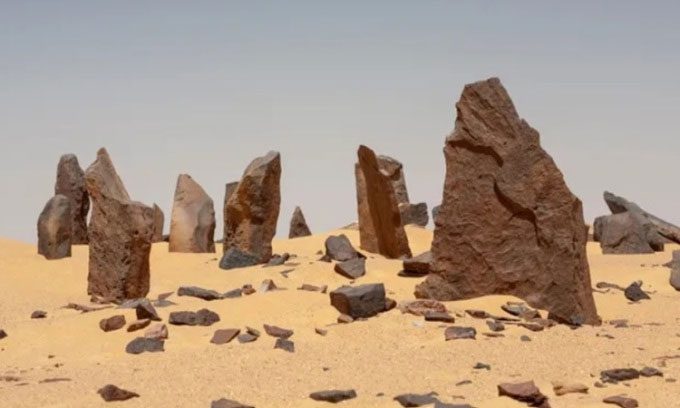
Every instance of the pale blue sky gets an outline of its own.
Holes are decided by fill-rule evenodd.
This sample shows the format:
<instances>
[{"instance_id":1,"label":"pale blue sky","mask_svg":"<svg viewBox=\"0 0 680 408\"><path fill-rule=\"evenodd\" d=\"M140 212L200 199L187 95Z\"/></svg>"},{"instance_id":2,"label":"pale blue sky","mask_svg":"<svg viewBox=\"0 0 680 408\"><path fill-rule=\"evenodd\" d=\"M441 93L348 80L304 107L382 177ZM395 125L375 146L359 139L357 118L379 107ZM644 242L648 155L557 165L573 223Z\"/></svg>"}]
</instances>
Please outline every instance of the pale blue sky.
<instances>
[{"instance_id":1,"label":"pale blue sky","mask_svg":"<svg viewBox=\"0 0 680 408\"><path fill-rule=\"evenodd\" d=\"M465 83L493 76L500 76L522 116L541 132L542 144L560 166L570 187L584 202L587 221L606 211L601 195L605 188L631 199L660 216L680 224L680 190L676 188L680 147L677 119L680 115L680 2L586 1L276 1L0 1L0 190L4 195L0 215L0 236L35 242L35 223L40 210L52 194L57 160L62 153L75 152L85 168L99 147L106 145L132 197L147 203L158 202L169 217L177 174L190 173L215 200L220 238L224 183L238 179L250 159L274 149L283 153L282 204L278 233L286 236L293 207L300 204L313 231L329 230L357 219L353 171L357 145L362 143L404 162L411 200L436 204L441 198L444 173L443 140L453 127L455 103Z\"/></svg>"}]
</instances>

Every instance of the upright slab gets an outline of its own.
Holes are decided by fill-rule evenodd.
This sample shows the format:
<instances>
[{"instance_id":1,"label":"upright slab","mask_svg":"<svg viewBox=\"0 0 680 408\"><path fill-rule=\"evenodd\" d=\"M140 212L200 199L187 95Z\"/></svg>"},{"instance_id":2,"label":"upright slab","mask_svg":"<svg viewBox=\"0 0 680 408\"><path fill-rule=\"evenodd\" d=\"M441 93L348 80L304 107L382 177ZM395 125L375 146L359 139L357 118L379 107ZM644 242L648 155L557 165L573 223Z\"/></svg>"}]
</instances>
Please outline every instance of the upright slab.
<instances>
[{"instance_id":1,"label":"upright slab","mask_svg":"<svg viewBox=\"0 0 680 408\"><path fill-rule=\"evenodd\" d=\"M37 223L38 235L38 253L42 255L47 259L53 260L71 256L72 234L72 211L71 201L68 197L58 194L51 198L46 204L40 215Z\"/></svg>"},{"instance_id":2,"label":"upright slab","mask_svg":"<svg viewBox=\"0 0 680 408\"><path fill-rule=\"evenodd\" d=\"M227 211L228 205L228 201L238 185L238 182L230 182L225 185L225 193L223 205L223 243L225 238L227 234L227 224L228 216Z\"/></svg>"},{"instance_id":3,"label":"upright slab","mask_svg":"<svg viewBox=\"0 0 680 408\"><path fill-rule=\"evenodd\" d=\"M121 300L144 297L148 294L150 273L149 266L149 257L153 232L153 209L141 203L132 201L116 171L106 150L102 148L98 151L96 160L85 172L86 185L92 201L92 214L89 229L89 259L88 294Z\"/></svg>"},{"instance_id":4,"label":"upright slab","mask_svg":"<svg viewBox=\"0 0 680 408\"><path fill-rule=\"evenodd\" d=\"M290 221L289 237L290 239L299 237L310 236L311 232L308 226L305 218L303 213L299 206L296 206Z\"/></svg>"},{"instance_id":5,"label":"upright slab","mask_svg":"<svg viewBox=\"0 0 680 408\"><path fill-rule=\"evenodd\" d=\"M226 220L224 242L223 248L225 253L232 247L257 258L260 263L265 263L271 258L272 252L271 242L276 232L276 228L280 207L280 186L281 168L280 153L270 151L267 155L257 158L251 162L244 172L243 176L228 200L225 215Z\"/></svg>"},{"instance_id":6,"label":"upright slab","mask_svg":"<svg viewBox=\"0 0 680 408\"><path fill-rule=\"evenodd\" d=\"M57 174L55 186L55 195L62 195L68 198L70 202L71 224L71 240L72 244L88 244L88 238L87 218L90 207L90 201L85 182L84 172L80 166L77 157L72 154L66 154L60 157L57 169Z\"/></svg>"},{"instance_id":7,"label":"upright slab","mask_svg":"<svg viewBox=\"0 0 680 408\"><path fill-rule=\"evenodd\" d=\"M190 176L182 173L178 178L174 197L170 228L169 243L169 252L198 253L208 253L215 252L214 233L216 222L213 201L196 181Z\"/></svg>"},{"instance_id":8,"label":"upright slab","mask_svg":"<svg viewBox=\"0 0 680 408\"><path fill-rule=\"evenodd\" d=\"M360 238L360 245L362 249L396 259L411 256L407 237L403 227L396 194L390 176L381 170L378 159L371 149L362 145L358 150L359 161L355 167Z\"/></svg>"},{"instance_id":9,"label":"upright slab","mask_svg":"<svg viewBox=\"0 0 680 408\"><path fill-rule=\"evenodd\" d=\"M153 230L152 243L162 242L163 240L164 218L165 220L164 214L160 207L154 203L152 209L153 207L153 217L154 223Z\"/></svg>"},{"instance_id":10,"label":"upright slab","mask_svg":"<svg viewBox=\"0 0 680 408\"><path fill-rule=\"evenodd\" d=\"M534 307L548 309L551 318L571 324L598 324L599 320L592 294L590 275L586 255L586 229L580 200L571 193L553 159L539 146L539 133L520 118L508 94L497 78L466 85L457 106L457 118L454 132L447 138L444 150L446 161L446 174L442 204L437 215L432 249L433 261L429 277L416 288L416 297L443 300L465 299L494 294L507 294L522 298Z\"/></svg>"}]
</instances>

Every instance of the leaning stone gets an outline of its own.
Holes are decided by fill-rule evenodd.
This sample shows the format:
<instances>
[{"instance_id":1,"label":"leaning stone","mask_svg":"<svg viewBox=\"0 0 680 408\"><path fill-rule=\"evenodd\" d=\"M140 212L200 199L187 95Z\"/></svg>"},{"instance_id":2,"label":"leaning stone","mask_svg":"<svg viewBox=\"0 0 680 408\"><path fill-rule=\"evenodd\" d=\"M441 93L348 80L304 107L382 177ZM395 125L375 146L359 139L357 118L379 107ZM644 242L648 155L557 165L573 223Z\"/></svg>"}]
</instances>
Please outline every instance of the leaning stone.
<instances>
[{"instance_id":1,"label":"leaning stone","mask_svg":"<svg viewBox=\"0 0 680 408\"><path fill-rule=\"evenodd\" d=\"M180 174L178 178L174 198L170 226L170 234L168 250L172 252L195 253L215 253L214 234L216 222L213 201L196 181L190 176L186 174Z\"/></svg>"},{"instance_id":2,"label":"leaning stone","mask_svg":"<svg viewBox=\"0 0 680 408\"><path fill-rule=\"evenodd\" d=\"M353 390L328 390L324 391L313 392L309 395L312 400L318 401L322 401L327 402L336 403L347 400L357 398L357 393Z\"/></svg>"},{"instance_id":3,"label":"leaning stone","mask_svg":"<svg viewBox=\"0 0 680 408\"><path fill-rule=\"evenodd\" d=\"M364 257L360 253L355 250L347 237L343 234L336 236L329 236L325 242L325 249L326 251L324 256L328 261L333 260L341 262Z\"/></svg>"},{"instance_id":4,"label":"leaning stone","mask_svg":"<svg viewBox=\"0 0 680 408\"><path fill-rule=\"evenodd\" d=\"M625 212L596 218L596 224L598 227L598 241L602 249L603 254L642 254L655 252L655 249L659 250L663 250L663 243L658 243L660 237L652 225L641 217L629 212Z\"/></svg>"},{"instance_id":5,"label":"leaning stone","mask_svg":"<svg viewBox=\"0 0 680 408\"><path fill-rule=\"evenodd\" d=\"M140 354L144 352L160 352L164 351L164 340L155 338L137 337L129 343L126 347L126 352L130 354Z\"/></svg>"},{"instance_id":6,"label":"leaning stone","mask_svg":"<svg viewBox=\"0 0 680 408\"><path fill-rule=\"evenodd\" d=\"M613 214L628 212L639 215L647 220L653 225L660 235L667 239L676 243L680 243L680 228L649 213L644 210L636 204L625 199L625 198L617 196L609 192L604 192L604 199Z\"/></svg>"},{"instance_id":7,"label":"leaning stone","mask_svg":"<svg viewBox=\"0 0 680 408\"><path fill-rule=\"evenodd\" d=\"M380 284L370 284L355 286L343 286L335 290L330 293L331 305L335 307L340 313L346 314L355 319L371 317L385 310L385 290L384 286L381 282Z\"/></svg>"},{"instance_id":8,"label":"leaning stone","mask_svg":"<svg viewBox=\"0 0 680 408\"><path fill-rule=\"evenodd\" d=\"M106 332L117 330L125 326L126 322L124 315L116 315L105 319L102 319L99 323L100 329Z\"/></svg>"},{"instance_id":9,"label":"leaning stone","mask_svg":"<svg viewBox=\"0 0 680 408\"><path fill-rule=\"evenodd\" d=\"M155 243L159 242L163 242L163 235L164 223L165 217L163 212L159 206L154 203L152 209L153 207L153 229L152 242Z\"/></svg>"},{"instance_id":10,"label":"leaning stone","mask_svg":"<svg viewBox=\"0 0 680 408\"><path fill-rule=\"evenodd\" d=\"M52 260L59 259L71 256L72 234L72 230L71 203L67 197L62 195L56 195L47 202L38 219L37 227L38 231L38 253L42 255L47 259Z\"/></svg>"},{"instance_id":11,"label":"leaning stone","mask_svg":"<svg viewBox=\"0 0 680 408\"><path fill-rule=\"evenodd\" d=\"M97 391L100 395L104 401L108 402L115 401L124 401L133 398L139 397L139 394L123 389L111 384L108 384Z\"/></svg>"}]
</instances>

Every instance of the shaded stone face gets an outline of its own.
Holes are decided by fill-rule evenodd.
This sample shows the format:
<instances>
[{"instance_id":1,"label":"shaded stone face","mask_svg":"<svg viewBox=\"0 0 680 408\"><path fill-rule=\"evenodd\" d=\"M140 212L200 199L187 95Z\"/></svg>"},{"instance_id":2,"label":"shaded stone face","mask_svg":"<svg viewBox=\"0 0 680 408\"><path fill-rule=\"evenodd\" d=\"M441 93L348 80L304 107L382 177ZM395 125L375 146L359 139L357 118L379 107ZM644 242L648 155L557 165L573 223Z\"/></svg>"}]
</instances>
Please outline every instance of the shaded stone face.
<instances>
[{"instance_id":1,"label":"shaded stone face","mask_svg":"<svg viewBox=\"0 0 680 408\"><path fill-rule=\"evenodd\" d=\"M648 223L643 223L639 218L628 212L624 212L607 216L600 217L596 220L598 240L604 254L634 254L653 253L655 247L663 251L663 243L659 242L661 238L653 227Z\"/></svg>"},{"instance_id":2,"label":"shaded stone face","mask_svg":"<svg viewBox=\"0 0 680 408\"><path fill-rule=\"evenodd\" d=\"M216 223L213 202L200 185L187 174L181 174L178 178L174 198L170 227L169 252L200 253L208 253L215 252L214 233Z\"/></svg>"},{"instance_id":3,"label":"shaded stone face","mask_svg":"<svg viewBox=\"0 0 680 408\"><path fill-rule=\"evenodd\" d=\"M116 171L106 150L102 148L98 151L96 160L85 172L86 185L93 204L92 213L89 229L89 257L88 294L119 300L145 297L149 289L149 257L153 232L153 209L141 203L132 201Z\"/></svg>"},{"instance_id":4,"label":"shaded stone face","mask_svg":"<svg viewBox=\"0 0 680 408\"><path fill-rule=\"evenodd\" d=\"M379 155L377 158L379 167L392 184L394 191L395 197L398 203L409 203L409 198L406 185L405 176L403 169L403 164L397 160L389 156L383 155Z\"/></svg>"},{"instance_id":5,"label":"shaded stone face","mask_svg":"<svg viewBox=\"0 0 680 408\"><path fill-rule=\"evenodd\" d=\"M355 167L360 237L360 245L362 249L383 255L389 258L411 257L408 240L403 227L397 200L392 182L386 173L381 170L375 152L363 145L359 147L358 154L359 161Z\"/></svg>"},{"instance_id":6,"label":"shaded stone face","mask_svg":"<svg viewBox=\"0 0 680 408\"><path fill-rule=\"evenodd\" d=\"M73 244L88 244L88 238L87 217L90 206L89 196L86 187L84 173L80 166L76 156L71 153L61 156L57 169L57 176L55 186L55 195L63 195L69 199L71 206L71 240Z\"/></svg>"},{"instance_id":7,"label":"shaded stone face","mask_svg":"<svg viewBox=\"0 0 680 408\"><path fill-rule=\"evenodd\" d=\"M154 203L153 206L153 233L152 242L156 243L157 242L162 242L163 240L164 217L164 213L158 205Z\"/></svg>"},{"instance_id":8,"label":"shaded stone face","mask_svg":"<svg viewBox=\"0 0 680 408\"><path fill-rule=\"evenodd\" d=\"M613 214L628 212L649 222L657 231L660 235L667 239L676 243L680 243L680 227L672 224L659 218L654 215L647 212L635 203L627 200L624 198L605 191L604 194L604 200Z\"/></svg>"},{"instance_id":9,"label":"shaded stone face","mask_svg":"<svg viewBox=\"0 0 680 408\"><path fill-rule=\"evenodd\" d=\"M290 223L289 237L290 239L299 237L310 236L311 232L308 226L304 216L300 207L296 207L293 213Z\"/></svg>"},{"instance_id":10,"label":"shaded stone face","mask_svg":"<svg viewBox=\"0 0 680 408\"><path fill-rule=\"evenodd\" d=\"M429 221L428 209L427 204L423 202L423 203L412 204L410 203L400 203L398 207L399 209L403 225L415 224L423 227L427 225Z\"/></svg>"},{"instance_id":11,"label":"shaded stone face","mask_svg":"<svg viewBox=\"0 0 680 408\"><path fill-rule=\"evenodd\" d=\"M227 218L228 220L227 207L228 201L238 185L238 182L230 182L225 185L225 193L223 205L223 233L222 238L226 237L227 233ZM227 251L225 248L223 252Z\"/></svg>"},{"instance_id":12,"label":"shaded stone face","mask_svg":"<svg viewBox=\"0 0 680 408\"><path fill-rule=\"evenodd\" d=\"M71 201L65 195L56 195L47 202L39 217L37 225L38 233L38 253L42 255L47 259L59 259L71 256L72 233L72 229Z\"/></svg>"},{"instance_id":13,"label":"shaded stone face","mask_svg":"<svg viewBox=\"0 0 680 408\"><path fill-rule=\"evenodd\" d=\"M458 104L455 131L447 138L444 150L446 161L446 175L442 205L437 216L432 249L433 260L429 277L416 288L416 296L441 300L465 299L492 294L508 294L522 298L534 307L547 309L553 319L574 324L598 324L599 320L592 295L589 268L586 256L586 236L581 201L570 192L553 160L540 146L538 133L519 117L509 96L497 78L466 85Z\"/></svg>"},{"instance_id":14,"label":"shaded stone face","mask_svg":"<svg viewBox=\"0 0 680 408\"><path fill-rule=\"evenodd\" d=\"M280 153L270 151L267 155L257 158L251 162L244 172L242 178L229 198L227 203L225 232L223 250L227 251L233 247L244 253L252 255L261 263L267 262L272 257L272 249L271 242L275 234L280 204L280 184L281 170Z\"/></svg>"}]
</instances>

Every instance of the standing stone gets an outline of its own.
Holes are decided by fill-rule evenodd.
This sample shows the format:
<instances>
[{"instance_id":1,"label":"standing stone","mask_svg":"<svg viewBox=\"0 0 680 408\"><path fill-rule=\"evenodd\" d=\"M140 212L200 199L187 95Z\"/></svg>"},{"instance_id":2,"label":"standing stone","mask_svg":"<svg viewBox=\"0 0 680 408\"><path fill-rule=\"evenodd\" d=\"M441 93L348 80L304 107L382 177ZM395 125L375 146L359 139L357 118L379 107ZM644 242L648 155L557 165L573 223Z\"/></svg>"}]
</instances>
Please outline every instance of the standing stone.
<instances>
[{"instance_id":1,"label":"standing stone","mask_svg":"<svg viewBox=\"0 0 680 408\"><path fill-rule=\"evenodd\" d=\"M38 253L42 255L47 259L53 260L71 256L72 232L72 227L71 202L65 195L56 195L47 202L38 219L37 227L38 231Z\"/></svg>"},{"instance_id":2,"label":"standing stone","mask_svg":"<svg viewBox=\"0 0 680 408\"><path fill-rule=\"evenodd\" d=\"M280 186L281 168L280 155L277 151L269 153L252 161L245 171L235 190L228 199L226 211L226 223L223 249L225 253L232 247L257 258L259 263L265 263L272 257L272 240L275 234L280 204Z\"/></svg>"},{"instance_id":3,"label":"standing stone","mask_svg":"<svg viewBox=\"0 0 680 408\"><path fill-rule=\"evenodd\" d=\"M289 239L301 237L308 236L312 234L307 224L304 216L299 206L297 206L294 211L290 222Z\"/></svg>"},{"instance_id":4,"label":"standing stone","mask_svg":"<svg viewBox=\"0 0 680 408\"><path fill-rule=\"evenodd\" d=\"M178 178L174 198L170 227L169 252L200 253L210 253L215 252L214 233L216 223L213 202L200 185L187 174L181 174Z\"/></svg>"},{"instance_id":5,"label":"standing stone","mask_svg":"<svg viewBox=\"0 0 680 408\"><path fill-rule=\"evenodd\" d=\"M389 258L399 258L411 256L408 240L403 227L396 196L392 182L385 172L380 169L376 155L370 148L361 145L358 150L359 161L355 167L355 172L357 188L357 198L361 248L371 252L378 253Z\"/></svg>"},{"instance_id":6,"label":"standing stone","mask_svg":"<svg viewBox=\"0 0 680 408\"><path fill-rule=\"evenodd\" d=\"M225 185L225 193L223 205L223 242L224 244L224 239L227 235L227 224L228 214L227 216L228 201L231 196L238 186L238 182L230 182Z\"/></svg>"},{"instance_id":7,"label":"standing stone","mask_svg":"<svg viewBox=\"0 0 680 408\"><path fill-rule=\"evenodd\" d=\"M85 172L86 185L93 204L93 209L89 229L89 240L90 246L89 257L88 294L120 300L145 297L149 289L149 257L153 232L153 208L131 200L111 161L107 151L103 148L98 151L96 160Z\"/></svg>"},{"instance_id":8,"label":"standing stone","mask_svg":"<svg viewBox=\"0 0 680 408\"><path fill-rule=\"evenodd\" d=\"M390 181L394 190L395 197L398 203L409 203L409 198L407 190L403 168L403 164L397 160L389 156L383 155L378 155L377 159L379 167Z\"/></svg>"},{"instance_id":9,"label":"standing stone","mask_svg":"<svg viewBox=\"0 0 680 408\"><path fill-rule=\"evenodd\" d=\"M152 242L155 243L159 242L163 242L164 214L160 207L154 203L153 206L153 231Z\"/></svg>"},{"instance_id":10,"label":"standing stone","mask_svg":"<svg viewBox=\"0 0 680 408\"><path fill-rule=\"evenodd\" d=\"M86 187L84 173L79 164L77 157L72 154L67 154L60 157L57 171L57 175L55 187L55 195L64 195L70 200L71 206L71 210L72 224L71 228L72 244L87 244L88 240L87 217L90 206L89 196Z\"/></svg>"},{"instance_id":11,"label":"standing stone","mask_svg":"<svg viewBox=\"0 0 680 408\"><path fill-rule=\"evenodd\" d=\"M600 322L593 299L586 253L586 235L581 202L567 187L559 170L551 158L539 145L539 133L520 118L508 94L497 78L466 85L457 106L458 115L454 132L447 138L444 150L447 168L442 205L436 223L432 248L433 260L429 277L416 288L416 297L443 300L466 299L493 294L507 294L522 298L534 307L548 310L552 319L572 324L596 324Z\"/></svg>"}]
</instances>

